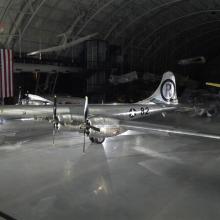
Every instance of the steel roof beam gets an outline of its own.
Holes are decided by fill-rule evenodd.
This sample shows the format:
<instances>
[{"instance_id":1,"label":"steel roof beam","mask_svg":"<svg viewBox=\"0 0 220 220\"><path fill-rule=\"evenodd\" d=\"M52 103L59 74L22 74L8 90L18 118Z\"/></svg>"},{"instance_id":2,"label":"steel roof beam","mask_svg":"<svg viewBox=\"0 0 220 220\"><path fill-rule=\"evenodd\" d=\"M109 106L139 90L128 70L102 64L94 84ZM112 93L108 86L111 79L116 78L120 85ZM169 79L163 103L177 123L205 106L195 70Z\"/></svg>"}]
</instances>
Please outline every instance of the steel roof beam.
<instances>
[{"instance_id":1,"label":"steel roof beam","mask_svg":"<svg viewBox=\"0 0 220 220\"><path fill-rule=\"evenodd\" d=\"M0 17L0 21L3 21L6 15L13 4L14 0L10 0L5 8L5 9Z\"/></svg>"},{"instance_id":2,"label":"steel roof beam","mask_svg":"<svg viewBox=\"0 0 220 220\"><path fill-rule=\"evenodd\" d=\"M14 47L16 41L12 44L13 38L14 40L13 35L15 35L18 30L19 33L19 40L20 38L20 41L28 27L31 23L33 19L36 15L40 9L46 1L47 0L41 0L41 2L37 5L34 8L33 6L30 1L31 0L27 0L26 4L25 2L21 10L21 12L19 12L13 27L10 32L10 36L7 41L6 44L8 47ZM25 15L26 15L28 11L31 11L31 15L27 22L24 26L23 29L21 27L25 19Z\"/></svg>"},{"instance_id":3,"label":"steel roof beam","mask_svg":"<svg viewBox=\"0 0 220 220\"><path fill-rule=\"evenodd\" d=\"M220 28L216 28L215 30L212 30L205 33L203 33L194 37L195 38L191 38L191 39L181 43L178 47L174 47L176 48L171 52L172 53L168 56L173 57L177 50L178 52L181 48L186 46L187 44L191 44L193 40L194 41L198 39L202 39L200 38L208 37L206 36L216 32L220 31ZM149 57L151 60L154 59L156 54L154 54L154 56ZM203 41L199 40L201 41L196 41L200 43ZM219 39L219 35L217 35L217 36ZM209 37L208 39L210 41L211 41ZM216 36L215 34L215 38L214 38L215 40Z\"/></svg>"},{"instance_id":4,"label":"steel roof beam","mask_svg":"<svg viewBox=\"0 0 220 220\"><path fill-rule=\"evenodd\" d=\"M184 19L190 17L201 14L205 13L214 12L220 12L220 9L213 9L215 10L207 9L209 10L205 9L207 10L202 10L190 13L176 18L160 26L155 30L146 36L138 45L139 46L140 46L147 40L156 33L162 29L166 27L168 27L168 29L170 25L174 23Z\"/></svg>"},{"instance_id":5,"label":"steel roof beam","mask_svg":"<svg viewBox=\"0 0 220 220\"><path fill-rule=\"evenodd\" d=\"M130 27L136 23L141 19L147 16L156 11L167 7L177 3L185 1L186 0L174 0L170 1L155 7L147 11L143 14L139 16L134 19L123 28L119 33L115 35L115 39L116 38L120 36Z\"/></svg>"},{"instance_id":6,"label":"steel roof beam","mask_svg":"<svg viewBox=\"0 0 220 220\"><path fill-rule=\"evenodd\" d=\"M26 2L25 2L22 7L15 20L14 24L11 29L9 34L10 34L9 38L6 40L5 45L8 47L12 46L11 45L11 43L13 39L13 37L19 29L22 22L25 16L25 15L29 9L29 4Z\"/></svg>"},{"instance_id":7,"label":"steel roof beam","mask_svg":"<svg viewBox=\"0 0 220 220\"><path fill-rule=\"evenodd\" d=\"M75 35L78 36L82 33L82 32L93 19L106 8L111 5L114 1L117 1L115 0L110 0L108 1L99 8L98 7L98 11L97 9L94 14L89 17L88 20L86 20L82 27L77 31Z\"/></svg>"},{"instance_id":8,"label":"steel roof beam","mask_svg":"<svg viewBox=\"0 0 220 220\"><path fill-rule=\"evenodd\" d=\"M184 42L178 45L178 47L174 47L176 48L171 52L171 56L173 56L178 49L182 49L180 48L186 44L189 44L193 41L204 37L205 36L209 35L216 32L220 31L220 28L215 28L217 29L214 29L204 33L202 33L192 38L187 40L187 42Z\"/></svg>"},{"instance_id":9,"label":"steel roof beam","mask_svg":"<svg viewBox=\"0 0 220 220\"><path fill-rule=\"evenodd\" d=\"M189 28L185 29L184 30L179 32L173 36L174 37L168 39L168 40L162 42L162 44L158 47L157 48L157 49L151 52L152 51L147 50L144 55L145 57L149 52L151 55L151 56L159 52L161 49L162 48L168 44L169 42L174 40L179 36L185 33L195 29L200 28L200 27L205 25L210 24L217 22L220 22L220 19L217 20L206 22L201 23L193 26ZM152 43L154 44L158 43L156 42Z\"/></svg>"},{"instance_id":10,"label":"steel roof beam","mask_svg":"<svg viewBox=\"0 0 220 220\"><path fill-rule=\"evenodd\" d=\"M40 9L46 1L47 0L42 0L39 4L35 9L32 9L32 14L28 21L21 32L21 37L20 35L21 39L23 35L26 30L31 23L33 19L36 15Z\"/></svg>"}]
</instances>

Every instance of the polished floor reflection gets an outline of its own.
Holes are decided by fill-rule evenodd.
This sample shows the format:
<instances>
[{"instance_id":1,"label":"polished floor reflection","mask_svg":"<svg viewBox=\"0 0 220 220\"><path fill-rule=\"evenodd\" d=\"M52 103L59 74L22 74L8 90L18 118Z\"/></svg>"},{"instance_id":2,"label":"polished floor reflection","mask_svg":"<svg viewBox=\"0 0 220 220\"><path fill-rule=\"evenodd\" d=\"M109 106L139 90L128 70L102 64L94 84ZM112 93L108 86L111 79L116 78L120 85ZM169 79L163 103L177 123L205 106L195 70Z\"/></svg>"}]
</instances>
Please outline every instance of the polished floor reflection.
<instances>
[{"instance_id":1,"label":"polished floor reflection","mask_svg":"<svg viewBox=\"0 0 220 220\"><path fill-rule=\"evenodd\" d=\"M155 220L174 219L188 220L215 219L220 219L220 141L191 137L153 133L143 134L135 132L127 132L127 135L122 135L114 138L110 138L102 145L91 144L87 139L86 146L86 154L82 153L83 136L77 133L64 131L56 135L55 145L52 144L52 133L49 125L39 123L30 126L32 122L28 122L25 126L18 121L16 126L9 123L1 127L0 150L0 210L17 218L23 220L35 219L39 220L82 219L119 219L134 220L150 219ZM193 118L190 123L185 121L190 127L207 125L207 130L218 129L219 123L203 122L207 119L198 120ZM181 117L176 122L185 120ZM170 119L168 115L164 123Z\"/></svg>"}]
</instances>

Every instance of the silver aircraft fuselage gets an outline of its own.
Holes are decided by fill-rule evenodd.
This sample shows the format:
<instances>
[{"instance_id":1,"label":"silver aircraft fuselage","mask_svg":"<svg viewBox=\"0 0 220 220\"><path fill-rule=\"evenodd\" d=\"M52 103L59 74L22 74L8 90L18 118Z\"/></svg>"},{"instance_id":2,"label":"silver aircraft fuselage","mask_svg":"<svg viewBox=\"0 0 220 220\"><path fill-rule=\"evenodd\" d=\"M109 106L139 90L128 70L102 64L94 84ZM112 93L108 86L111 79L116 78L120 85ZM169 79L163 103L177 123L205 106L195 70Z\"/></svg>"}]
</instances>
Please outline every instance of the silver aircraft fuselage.
<instances>
[{"instance_id":1,"label":"silver aircraft fuselage","mask_svg":"<svg viewBox=\"0 0 220 220\"><path fill-rule=\"evenodd\" d=\"M89 115L93 116L98 116L111 117L123 120L130 120L145 117L151 114L176 109L176 106L169 106L162 104L152 104L147 104L93 104L89 105ZM53 106L44 106L46 105L41 106L21 105L12 105L8 106L0 106L0 117L11 118L25 118L36 117L34 118L43 117L49 117L53 115ZM83 116L84 106L82 105L57 105L57 115L79 115Z\"/></svg>"}]
</instances>

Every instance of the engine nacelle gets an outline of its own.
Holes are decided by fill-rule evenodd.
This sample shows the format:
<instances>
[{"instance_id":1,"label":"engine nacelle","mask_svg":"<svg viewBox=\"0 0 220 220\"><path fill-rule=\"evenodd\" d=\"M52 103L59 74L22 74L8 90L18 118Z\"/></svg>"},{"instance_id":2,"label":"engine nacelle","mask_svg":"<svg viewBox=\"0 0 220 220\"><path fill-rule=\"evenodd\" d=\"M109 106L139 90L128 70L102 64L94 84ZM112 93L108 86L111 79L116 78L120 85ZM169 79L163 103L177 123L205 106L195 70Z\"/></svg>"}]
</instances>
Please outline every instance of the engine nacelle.
<instances>
[{"instance_id":1,"label":"engine nacelle","mask_svg":"<svg viewBox=\"0 0 220 220\"><path fill-rule=\"evenodd\" d=\"M87 120L89 120L90 125L96 128L99 128L100 130L101 131L97 131L91 128L89 130L89 136L92 137L111 137L116 136L126 131L122 128L120 126L119 120L111 118L101 117L91 117Z\"/></svg>"},{"instance_id":2,"label":"engine nacelle","mask_svg":"<svg viewBox=\"0 0 220 220\"><path fill-rule=\"evenodd\" d=\"M86 133L90 137L99 138L103 138L116 136L126 131L125 129L121 128L120 123L118 119L93 116L95 117L92 117L88 118L88 122L91 126L99 129L101 131L98 131L92 128L89 128ZM84 117L81 115L76 115L67 114L63 115L58 115L59 124L59 128L63 126L67 129L73 131L84 132L84 126L81 125L84 123Z\"/></svg>"},{"instance_id":3,"label":"engine nacelle","mask_svg":"<svg viewBox=\"0 0 220 220\"><path fill-rule=\"evenodd\" d=\"M64 115L58 115L59 125L59 127L63 126L67 129L72 131L76 131L83 132L80 127L84 120L84 117L81 115L74 115L70 114L66 114Z\"/></svg>"}]
</instances>

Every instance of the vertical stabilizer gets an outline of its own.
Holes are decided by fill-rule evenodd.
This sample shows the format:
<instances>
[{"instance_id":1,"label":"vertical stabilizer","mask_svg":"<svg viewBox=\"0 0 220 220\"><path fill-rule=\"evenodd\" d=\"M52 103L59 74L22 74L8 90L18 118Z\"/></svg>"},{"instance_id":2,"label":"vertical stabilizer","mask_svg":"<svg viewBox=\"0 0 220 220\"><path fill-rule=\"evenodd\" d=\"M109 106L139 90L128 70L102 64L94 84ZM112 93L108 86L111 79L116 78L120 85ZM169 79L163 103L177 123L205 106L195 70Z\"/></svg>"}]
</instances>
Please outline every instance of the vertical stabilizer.
<instances>
[{"instance_id":1,"label":"vertical stabilizer","mask_svg":"<svg viewBox=\"0 0 220 220\"><path fill-rule=\"evenodd\" d=\"M146 104L150 102L156 103L171 104L178 104L177 94L176 89L176 82L174 74L171 72L169 71L164 73L161 81L159 86L155 92L148 98L137 103L140 104Z\"/></svg>"}]
</instances>

